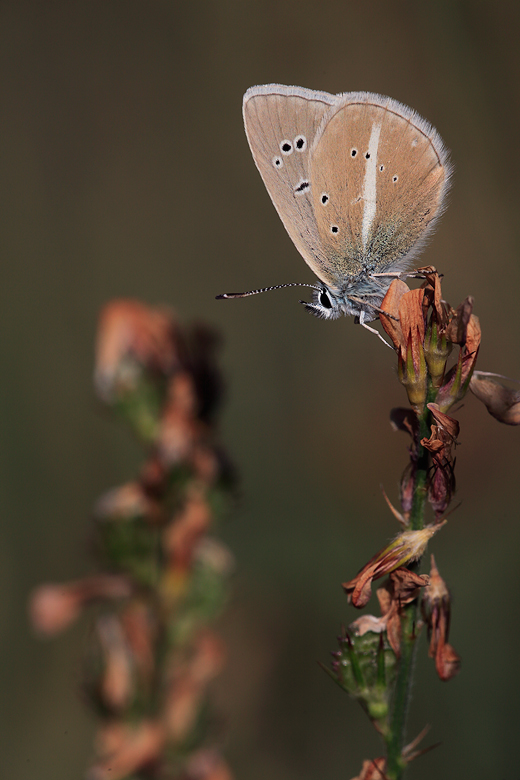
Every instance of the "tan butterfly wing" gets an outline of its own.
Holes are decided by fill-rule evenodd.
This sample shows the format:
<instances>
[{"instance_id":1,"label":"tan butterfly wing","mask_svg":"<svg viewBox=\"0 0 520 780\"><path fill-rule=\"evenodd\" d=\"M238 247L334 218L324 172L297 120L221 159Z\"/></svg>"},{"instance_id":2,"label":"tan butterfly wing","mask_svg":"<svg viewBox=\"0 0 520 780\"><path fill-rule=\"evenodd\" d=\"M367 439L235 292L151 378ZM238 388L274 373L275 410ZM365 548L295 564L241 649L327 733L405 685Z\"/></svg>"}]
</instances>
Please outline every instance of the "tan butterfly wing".
<instances>
[{"instance_id":1,"label":"tan butterfly wing","mask_svg":"<svg viewBox=\"0 0 520 780\"><path fill-rule=\"evenodd\" d=\"M286 229L301 255L317 276L327 284L336 284L336 275L332 273L325 249L321 244L310 194L309 171L309 155L316 132L326 113L337 99L334 95L301 88L272 84L250 88L244 96L243 113L246 133L255 162L271 198Z\"/></svg>"},{"instance_id":2,"label":"tan butterfly wing","mask_svg":"<svg viewBox=\"0 0 520 780\"><path fill-rule=\"evenodd\" d=\"M340 97L324 118L314 140L310 155L310 195L321 244L326 253L329 271L336 273L337 283L361 272L397 271L408 267L412 258L421 247L442 212L451 170L446 149L436 130L412 110L392 99L369 93L346 93Z\"/></svg>"}]
</instances>

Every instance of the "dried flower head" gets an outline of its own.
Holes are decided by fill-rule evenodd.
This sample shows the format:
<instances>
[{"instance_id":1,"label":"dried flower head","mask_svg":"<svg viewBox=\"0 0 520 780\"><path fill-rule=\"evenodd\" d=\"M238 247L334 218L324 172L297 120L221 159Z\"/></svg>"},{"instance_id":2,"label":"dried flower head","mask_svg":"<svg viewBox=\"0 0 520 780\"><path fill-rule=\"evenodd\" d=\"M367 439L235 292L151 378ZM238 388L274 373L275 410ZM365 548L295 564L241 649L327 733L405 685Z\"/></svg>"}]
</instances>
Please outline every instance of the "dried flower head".
<instances>
[{"instance_id":1,"label":"dried flower head","mask_svg":"<svg viewBox=\"0 0 520 780\"><path fill-rule=\"evenodd\" d=\"M184 346L172 312L164 308L155 308L149 307L136 300L113 300L100 313L96 350L95 386L101 398L111 404L120 393L132 388L140 366L154 373L164 376L170 376L183 362Z\"/></svg>"},{"instance_id":2,"label":"dried flower head","mask_svg":"<svg viewBox=\"0 0 520 780\"><path fill-rule=\"evenodd\" d=\"M430 638L429 654L435 661L436 670L441 680L446 681L455 676L460 668L460 657L448 642L450 619L451 600L449 592L444 581L440 575L435 562L433 554L431 560L430 583L425 590L422 605L422 610Z\"/></svg>"},{"instance_id":3,"label":"dried flower head","mask_svg":"<svg viewBox=\"0 0 520 780\"><path fill-rule=\"evenodd\" d=\"M367 563L354 579L343 584L343 588L348 595L353 606L360 608L365 607L370 598L372 581L386 575L407 564L419 559L422 555L430 538L442 527L442 523L435 526L429 526L419 530L408 530L403 532Z\"/></svg>"}]
</instances>

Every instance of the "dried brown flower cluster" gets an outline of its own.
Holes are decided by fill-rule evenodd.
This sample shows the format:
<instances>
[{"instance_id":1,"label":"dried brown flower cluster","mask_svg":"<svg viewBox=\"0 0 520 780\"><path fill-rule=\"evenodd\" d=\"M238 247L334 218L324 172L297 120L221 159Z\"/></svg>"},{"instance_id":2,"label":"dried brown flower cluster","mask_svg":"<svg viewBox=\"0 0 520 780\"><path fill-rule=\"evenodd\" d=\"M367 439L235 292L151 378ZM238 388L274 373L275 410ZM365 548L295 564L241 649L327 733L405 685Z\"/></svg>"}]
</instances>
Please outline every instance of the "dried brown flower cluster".
<instances>
[{"instance_id":1,"label":"dried brown flower cluster","mask_svg":"<svg viewBox=\"0 0 520 780\"><path fill-rule=\"evenodd\" d=\"M51 635L65 628L89 606L96 606L85 659L84 688L101 721L96 740L96 758L88 773L89 780L122 780L130 777L190 780L231 780L231 775L215 744L214 728L204 713L207 684L219 672L226 656L222 642L209 626L225 603L228 577L233 565L230 552L210 533L232 499L232 476L228 463L216 443L213 419L221 387L214 361L215 338L206 328L183 329L169 310L148 308L137 301L114 301L104 308L99 325L95 382L99 397L128 421L147 449L147 458L138 478L103 495L95 509L95 544L102 572L72 583L40 586L31 599L32 622L41 634Z\"/></svg>"},{"instance_id":2,"label":"dried brown flower cluster","mask_svg":"<svg viewBox=\"0 0 520 780\"><path fill-rule=\"evenodd\" d=\"M396 708L405 708L415 645L422 626L426 625L430 639L429 652L440 680L450 680L460 669L460 657L449 643L450 595L432 556L431 574L420 574L417 569L428 542L446 522L446 515L455 492L455 453L460 425L450 412L469 389L484 402L491 414L501 421L510 424L520 424L520 391L508 389L501 376L475 371L481 336L479 321L473 313L473 301L469 297L455 310L442 299L440 278L432 267L420 271L425 281L419 289L410 289L400 278L393 281L381 306L380 320L397 353L399 379L406 389L410 407L391 410L392 426L410 435L409 462L401 478L399 511L385 497L393 514L402 527L400 534L369 561L354 578L342 585L353 607L364 608L370 600L372 581L387 575L388 580L377 592L381 616L364 615L352 623L339 639L340 649L334 653L331 675L342 687L359 700L387 744L388 757L365 762L357 780L389 779L400 777L405 765L419 753L404 747L397 731L402 730L403 714L396 714ZM428 502L433 512L432 523L424 525L424 512ZM458 352L450 368L448 361L456 348Z\"/></svg>"}]
</instances>

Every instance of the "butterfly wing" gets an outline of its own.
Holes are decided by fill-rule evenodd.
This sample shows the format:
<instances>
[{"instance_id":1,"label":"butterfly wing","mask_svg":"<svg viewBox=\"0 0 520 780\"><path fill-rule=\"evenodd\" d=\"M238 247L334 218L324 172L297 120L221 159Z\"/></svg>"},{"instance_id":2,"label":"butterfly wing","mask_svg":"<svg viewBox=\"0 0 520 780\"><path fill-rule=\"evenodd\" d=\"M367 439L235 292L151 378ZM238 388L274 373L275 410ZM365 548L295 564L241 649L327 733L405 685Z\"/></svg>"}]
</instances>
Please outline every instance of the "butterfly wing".
<instances>
[{"instance_id":1,"label":"butterfly wing","mask_svg":"<svg viewBox=\"0 0 520 780\"><path fill-rule=\"evenodd\" d=\"M436 130L412 110L392 99L369 93L347 93L337 97L335 104L324 117L314 139L310 155L310 195L320 243L327 259L325 270L345 280L361 272L376 272L404 270L421 247L442 212L451 172L448 154Z\"/></svg>"},{"instance_id":2,"label":"butterfly wing","mask_svg":"<svg viewBox=\"0 0 520 780\"><path fill-rule=\"evenodd\" d=\"M244 96L243 111L246 134L256 164L275 207L286 229L301 255L317 276L325 283L335 285L337 275L332 272L326 252L321 243L311 198L309 175L309 154L317 131L326 113L337 99L331 94L300 88L273 84L249 88Z\"/></svg>"}]
</instances>

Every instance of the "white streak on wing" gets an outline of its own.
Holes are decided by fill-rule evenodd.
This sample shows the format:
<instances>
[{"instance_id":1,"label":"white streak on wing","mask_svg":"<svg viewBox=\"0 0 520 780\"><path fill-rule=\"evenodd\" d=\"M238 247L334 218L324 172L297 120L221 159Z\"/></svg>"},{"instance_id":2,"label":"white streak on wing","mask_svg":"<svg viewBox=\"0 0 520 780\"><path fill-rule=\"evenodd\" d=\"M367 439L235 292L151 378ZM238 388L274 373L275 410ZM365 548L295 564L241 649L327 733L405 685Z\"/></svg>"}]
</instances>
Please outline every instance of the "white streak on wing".
<instances>
[{"instance_id":1,"label":"white streak on wing","mask_svg":"<svg viewBox=\"0 0 520 780\"><path fill-rule=\"evenodd\" d=\"M371 155L366 161L365 173L362 197L364 201L364 206L362 228L362 235L363 247L366 249L369 231L376 213L376 185L377 153L381 128L381 124L373 124L367 152Z\"/></svg>"}]
</instances>

